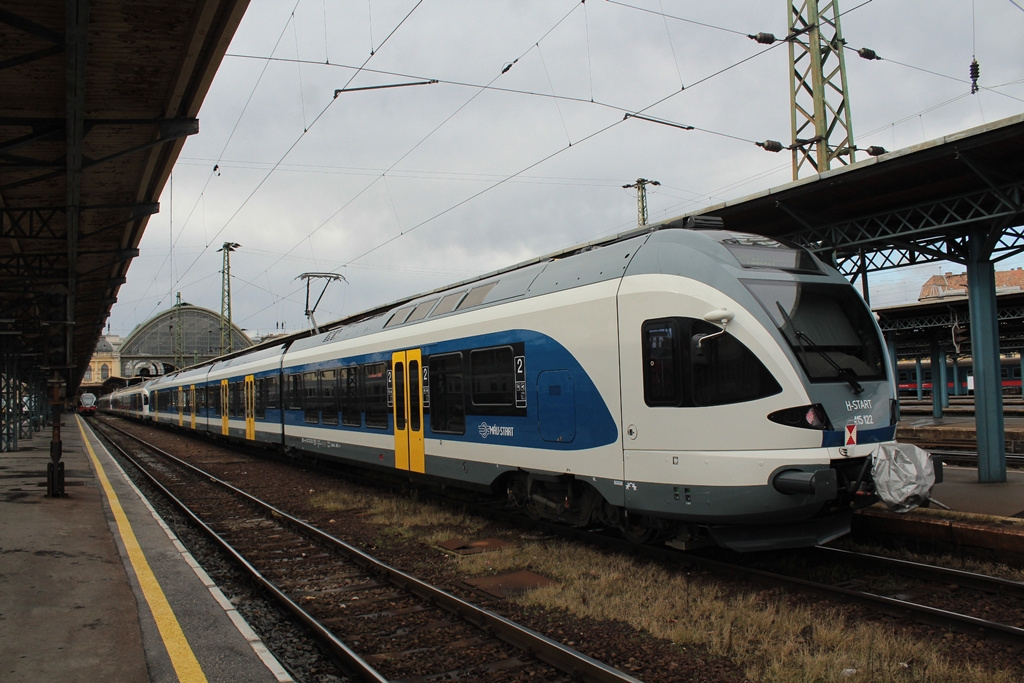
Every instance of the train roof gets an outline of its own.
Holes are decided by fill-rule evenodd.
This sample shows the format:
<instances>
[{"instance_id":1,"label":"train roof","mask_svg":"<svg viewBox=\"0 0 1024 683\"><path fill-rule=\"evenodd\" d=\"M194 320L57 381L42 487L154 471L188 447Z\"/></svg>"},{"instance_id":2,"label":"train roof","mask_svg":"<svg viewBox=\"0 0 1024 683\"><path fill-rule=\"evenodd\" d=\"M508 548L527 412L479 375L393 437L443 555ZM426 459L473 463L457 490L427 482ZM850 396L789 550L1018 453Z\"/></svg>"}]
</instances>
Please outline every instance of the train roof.
<instances>
[{"instance_id":1,"label":"train roof","mask_svg":"<svg viewBox=\"0 0 1024 683\"><path fill-rule=\"evenodd\" d=\"M617 245L629 248L659 232L684 230L702 233L721 245L744 234L727 231L721 219L707 216L686 216L636 228L614 235L580 244L426 292L396 300L320 326L320 333L306 330L284 337L277 337L263 345L217 359L217 363L266 348L275 353L283 346L290 351L313 347L330 340L352 338L393 327L526 296L534 296L622 276L627 258L604 248ZM803 272L824 272L819 261L805 250L767 238L751 236L804 253L816 265L804 267ZM743 266L743 259L736 250L730 251ZM560 263L572 257L572 265Z\"/></svg>"}]
</instances>

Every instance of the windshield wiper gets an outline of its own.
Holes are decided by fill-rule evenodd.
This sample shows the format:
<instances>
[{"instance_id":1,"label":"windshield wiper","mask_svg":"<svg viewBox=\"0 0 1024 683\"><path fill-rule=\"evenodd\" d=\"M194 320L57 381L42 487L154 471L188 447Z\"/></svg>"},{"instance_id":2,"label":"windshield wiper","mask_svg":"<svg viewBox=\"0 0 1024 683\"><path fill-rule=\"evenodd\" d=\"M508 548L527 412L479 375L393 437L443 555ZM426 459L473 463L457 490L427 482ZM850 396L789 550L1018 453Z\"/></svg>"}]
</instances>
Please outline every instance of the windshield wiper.
<instances>
[{"instance_id":1,"label":"windshield wiper","mask_svg":"<svg viewBox=\"0 0 1024 683\"><path fill-rule=\"evenodd\" d=\"M796 328L793 321L779 301L776 301L777 306L796 337L802 352L806 353L804 342L836 371L838 376L850 385L856 395L864 391L863 387L857 380L857 374L852 368L842 367L814 342L806 333Z\"/></svg>"}]
</instances>

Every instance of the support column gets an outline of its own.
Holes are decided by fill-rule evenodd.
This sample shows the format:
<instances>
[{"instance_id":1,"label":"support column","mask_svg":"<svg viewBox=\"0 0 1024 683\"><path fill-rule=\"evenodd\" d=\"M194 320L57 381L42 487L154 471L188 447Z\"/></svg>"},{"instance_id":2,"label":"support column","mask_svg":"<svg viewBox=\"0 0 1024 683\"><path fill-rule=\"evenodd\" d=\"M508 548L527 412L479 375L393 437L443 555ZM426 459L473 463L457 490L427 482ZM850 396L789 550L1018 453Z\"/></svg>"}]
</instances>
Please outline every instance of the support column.
<instances>
[{"instance_id":1,"label":"support column","mask_svg":"<svg viewBox=\"0 0 1024 683\"><path fill-rule=\"evenodd\" d=\"M933 417L939 420L943 415L943 367L944 363L942 357L939 347L938 337L934 334L931 341L931 376Z\"/></svg>"},{"instance_id":2,"label":"support column","mask_svg":"<svg viewBox=\"0 0 1024 683\"><path fill-rule=\"evenodd\" d=\"M959 372L958 359L954 356L952 363L952 379L953 387L952 396L961 396L961 382Z\"/></svg>"},{"instance_id":3,"label":"support column","mask_svg":"<svg viewBox=\"0 0 1024 683\"><path fill-rule=\"evenodd\" d=\"M0 407L0 452L13 452L18 450L18 426L19 418L18 393L16 389L18 383L16 358L3 341L4 337L0 337Z\"/></svg>"},{"instance_id":4,"label":"support column","mask_svg":"<svg viewBox=\"0 0 1024 683\"><path fill-rule=\"evenodd\" d=\"M64 406L65 384L59 373L54 372L54 378L49 381L49 388L51 392L52 435L50 446L50 455L51 461L47 467L47 497L63 497L65 493L64 463L62 461L61 420Z\"/></svg>"},{"instance_id":5,"label":"support column","mask_svg":"<svg viewBox=\"0 0 1024 683\"><path fill-rule=\"evenodd\" d=\"M971 343L975 385L975 411L978 457L978 480L984 483L1006 482L1006 468L1005 435L999 356L999 336L995 287L994 266L985 247L987 235L984 231L976 231L969 236L969 256L967 264Z\"/></svg>"},{"instance_id":6,"label":"support column","mask_svg":"<svg viewBox=\"0 0 1024 683\"><path fill-rule=\"evenodd\" d=\"M923 375L921 358L919 357L915 359L915 363L917 386L917 400L923 400L923 387L924 377Z\"/></svg>"}]
</instances>

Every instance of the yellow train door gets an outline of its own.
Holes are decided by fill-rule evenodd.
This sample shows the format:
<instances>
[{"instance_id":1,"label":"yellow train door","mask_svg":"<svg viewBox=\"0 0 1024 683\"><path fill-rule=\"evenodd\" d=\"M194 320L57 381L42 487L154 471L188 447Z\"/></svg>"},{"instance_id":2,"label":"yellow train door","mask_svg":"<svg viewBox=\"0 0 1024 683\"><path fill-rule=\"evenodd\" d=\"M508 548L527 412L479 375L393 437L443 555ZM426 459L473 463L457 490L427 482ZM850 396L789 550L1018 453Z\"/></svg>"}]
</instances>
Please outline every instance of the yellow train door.
<instances>
[{"instance_id":1,"label":"yellow train door","mask_svg":"<svg viewBox=\"0 0 1024 683\"><path fill-rule=\"evenodd\" d=\"M247 440L255 440L255 384L254 375L247 375L244 380L245 427Z\"/></svg>"},{"instance_id":2,"label":"yellow train door","mask_svg":"<svg viewBox=\"0 0 1024 683\"><path fill-rule=\"evenodd\" d=\"M222 435L229 436L229 384L227 379L222 379L220 388L221 398L221 409Z\"/></svg>"},{"instance_id":3,"label":"yellow train door","mask_svg":"<svg viewBox=\"0 0 1024 683\"><path fill-rule=\"evenodd\" d=\"M189 386L190 424L190 428L195 431L196 423L196 393L195 384Z\"/></svg>"},{"instance_id":4,"label":"yellow train door","mask_svg":"<svg viewBox=\"0 0 1024 683\"><path fill-rule=\"evenodd\" d=\"M421 378L422 370L422 357L419 349L392 353L393 412L395 429L395 468L421 473L425 472L425 454L423 430L423 414Z\"/></svg>"},{"instance_id":5,"label":"yellow train door","mask_svg":"<svg viewBox=\"0 0 1024 683\"><path fill-rule=\"evenodd\" d=\"M180 386L177 389L177 400L178 422L178 427L183 427L184 423L185 395L185 388Z\"/></svg>"}]
</instances>

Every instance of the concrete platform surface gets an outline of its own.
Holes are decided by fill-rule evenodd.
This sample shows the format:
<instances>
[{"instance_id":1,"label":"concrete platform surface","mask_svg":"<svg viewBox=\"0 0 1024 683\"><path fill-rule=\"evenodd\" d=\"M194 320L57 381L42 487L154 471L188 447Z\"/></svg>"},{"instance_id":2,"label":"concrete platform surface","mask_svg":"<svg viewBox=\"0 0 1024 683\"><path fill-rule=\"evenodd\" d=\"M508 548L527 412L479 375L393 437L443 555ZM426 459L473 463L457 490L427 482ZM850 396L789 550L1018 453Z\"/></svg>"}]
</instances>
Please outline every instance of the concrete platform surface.
<instances>
[{"instance_id":1,"label":"concrete platform surface","mask_svg":"<svg viewBox=\"0 0 1024 683\"><path fill-rule=\"evenodd\" d=\"M71 414L63 416L62 436L67 496L47 498L46 476L51 434L48 429L19 444L19 451L0 453L0 678L4 682L72 681L248 681L269 683L292 680L144 500L80 418Z\"/></svg>"},{"instance_id":2,"label":"concrete platform surface","mask_svg":"<svg viewBox=\"0 0 1024 683\"><path fill-rule=\"evenodd\" d=\"M955 511L1001 517L1009 517L1024 518L1024 472L1017 470L1007 470L1007 482L991 483L979 483L977 469L960 467L944 466L943 471L944 482L935 485L932 492L933 499Z\"/></svg>"}]
</instances>

